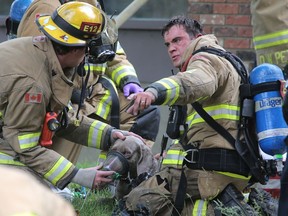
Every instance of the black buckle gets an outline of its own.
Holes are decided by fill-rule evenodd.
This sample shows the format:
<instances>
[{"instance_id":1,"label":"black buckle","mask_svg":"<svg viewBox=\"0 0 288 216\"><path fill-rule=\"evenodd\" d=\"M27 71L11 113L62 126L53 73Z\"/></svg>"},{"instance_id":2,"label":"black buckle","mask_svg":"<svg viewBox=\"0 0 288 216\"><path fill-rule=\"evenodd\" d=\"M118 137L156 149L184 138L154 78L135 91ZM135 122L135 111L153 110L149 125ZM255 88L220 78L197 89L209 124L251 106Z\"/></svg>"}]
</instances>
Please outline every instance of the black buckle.
<instances>
[{"instance_id":1,"label":"black buckle","mask_svg":"<svg viewBox=\"0 0 288 216\"><path fill-rule=\"evenodd\" d=\"M185 151L187 154L184 159L187 163L197 163L199 159L199 153L198 149L192 148L193 149L189 149Z\"/></svg>"}]
</instances>

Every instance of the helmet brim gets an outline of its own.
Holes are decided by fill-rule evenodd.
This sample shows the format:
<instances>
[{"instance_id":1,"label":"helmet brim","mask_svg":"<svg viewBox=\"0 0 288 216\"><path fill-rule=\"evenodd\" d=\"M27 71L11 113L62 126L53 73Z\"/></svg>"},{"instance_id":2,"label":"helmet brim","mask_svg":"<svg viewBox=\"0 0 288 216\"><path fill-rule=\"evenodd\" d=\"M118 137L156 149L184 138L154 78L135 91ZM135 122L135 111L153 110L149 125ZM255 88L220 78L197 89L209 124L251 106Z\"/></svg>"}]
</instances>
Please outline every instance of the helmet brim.
<instances>
[{"instance_id":1,"label":"helmet brim","mask_svg":"<svg viewBox=\"0 0 288 216\"><path fill-rule=\"evenodd\" d=\"M77 38L64 31L57 26L52 19L50 15L44 15L42 16L41 16L36 19L36 23L38 26L40 31L41 31L49 38L57 43L67 46L86 46L86 41Z\"/></svg>"}]
</instances>

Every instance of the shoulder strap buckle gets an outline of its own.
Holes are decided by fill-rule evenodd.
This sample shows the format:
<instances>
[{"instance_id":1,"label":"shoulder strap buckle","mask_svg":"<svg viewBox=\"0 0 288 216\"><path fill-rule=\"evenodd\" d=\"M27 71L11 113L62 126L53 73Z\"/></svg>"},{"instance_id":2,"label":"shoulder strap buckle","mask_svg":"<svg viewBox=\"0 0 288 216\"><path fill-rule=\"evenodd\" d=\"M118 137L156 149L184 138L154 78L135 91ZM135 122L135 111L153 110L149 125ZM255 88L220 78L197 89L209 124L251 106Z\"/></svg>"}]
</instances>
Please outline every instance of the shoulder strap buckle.
<instances>
[{"instance_id":1,"label":"shoulder strap buckle","mask_svg":"<svg viewBox=\"0 0 288 216\"><path fill-rule=\"evenodd\" d=\"M190 148L192 149L189 149L185 151L187 154L185 158L184 159L186 162L191 163L197 163L199 159L199 153L198 149L194 148Z\"/></svg>"}]
</instances>

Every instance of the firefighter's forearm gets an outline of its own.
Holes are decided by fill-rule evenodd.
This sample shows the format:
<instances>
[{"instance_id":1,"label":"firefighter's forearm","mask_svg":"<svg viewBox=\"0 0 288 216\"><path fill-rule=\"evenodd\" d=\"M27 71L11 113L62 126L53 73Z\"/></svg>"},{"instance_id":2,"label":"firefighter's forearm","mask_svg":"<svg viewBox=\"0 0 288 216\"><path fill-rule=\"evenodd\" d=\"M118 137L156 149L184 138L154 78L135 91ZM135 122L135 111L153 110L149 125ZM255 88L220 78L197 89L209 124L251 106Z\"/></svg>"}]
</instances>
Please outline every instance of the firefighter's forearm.
<instances>
[{"instance_id":1,"label":"firefighter's forearm","mask_svg":"<svg viewBox=\"0 0 288 216\"><path fill-rule=\"evenodd\" d=\"M75 183L88 188L92 189L93 185L93 182L96 175L97 170L95 169L79 169L75 176L73 178L71 182Z\"/></svg>"},{"instance_id":2,"label":"firefighter's forearm","mask_svg":"<svg viewBox=\"0 0 288 216\"><path fill-rule=\"evenodd\" d=\"M73 142L78 144L103 150L108 150L110 146L110 138L112 127L109 125L103 122L89 118L85 116L81 116L81 118L79 122L79 125L74 124L72 120L70 123L67 128L60 131L58 131L56 135Z\"/></svg>"},{"instance_id":3,"label":"firefighter's forearm","mask_svg":"<svg viewBox=\"0 0 288 216\"><path fill-rule=\"evenodd\" d=\"M152 94L153 94L154 98L155 96L155 101L156 101L158 97L158 93L157 89L153 88L149 88L145 89L145 92L148 92Z\"/></svg>"}]
</instances>

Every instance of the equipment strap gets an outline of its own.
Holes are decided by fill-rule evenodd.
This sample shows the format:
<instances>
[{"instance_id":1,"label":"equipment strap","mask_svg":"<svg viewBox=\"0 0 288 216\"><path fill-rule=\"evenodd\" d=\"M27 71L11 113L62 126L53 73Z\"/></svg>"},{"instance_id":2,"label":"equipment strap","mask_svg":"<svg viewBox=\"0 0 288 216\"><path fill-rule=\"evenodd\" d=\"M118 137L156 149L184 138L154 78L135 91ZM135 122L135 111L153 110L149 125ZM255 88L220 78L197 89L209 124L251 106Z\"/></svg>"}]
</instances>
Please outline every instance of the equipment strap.
<instances>
[{"instance_id":1,"label":"equipment strap","mask_svg":"<svg viewBox=\"0 0 288 216\"><path fill-rule=\"evenodd\" d=\"M210 47L201 47L201 48L193 52L192 56L193 55L199 52L206 52L214 54L223 57L229 61L236 69L243 83L248 83L248 74L242 61L235 55L231 53L225 51ZM234 137L223 127L212 118L202 107L197 101L191 104L193 107L204 120L216 131L220 134L234 147L236 141ZM181 173L181 184L185 185L185 188L180 188L182 187L180 184L176 195L175 203L179 203L182 202L184 206L184 196L179 195L185 193L186 193L186 189L187 181L185 177L185 183ZM243 172L243 174L247 175L246 169L244 170L238 167L235 168L233 163L231 170L236 169L235 173ZM204 163L197 163L195 169L202 169ZM219 170L219 166L224 166L218 163L217 165L218 167L215 167L215 170ZM203 154L201 155L205 157L209 162L209 158ZM181 214L183 207L178 210ZM188 162L184 163L189 167ZM221 162L225 164L225 161L221 160ZM172 212L175 213L175 208ZM227 167L228 169L230 171L230 167ZM186 146L182 145L184 148ZM236 162L236 164L241 162ZM211 170L213 167L211 165ZM216 156L219 157L219 154ZM238 154L238 158L240 159Z\"/></svg>"},{"instance_id":2,"label":"equipment strap","mask_svg":"<svg viewBox=\"0 0 288 216\"><path fill-rule=\"evenodd\" d=\"M192 55L195 55L196 53L203 52L207 52L212 54L217 55L224 58L230 62L236 70L241 78L243 84L244 83L249 83L248 77L248 73L244 65L244 64L240 58L232 53L219 49L211 47L204 46L199 49L193 52Z\"/></svg>"},{"instance_id":3,"label":"equipment strap","mask_svg":"<svg viewBox=\"0 0 288 216\"><path fill-rule=\"evenodd\" d=\"M251 98L256 95L260 93L271 91L279 91L281 88L281 82L279 81L270 81L272 82L267 82L253 85L251 84L242 84L240 87L240 96L241 100L245 98Z\"/></svg>"},{"instance_id":4,"label":"equipment strap","mask_svg":"<svg viewBox=\"0 0 288 216\"><path fill-rule=\"evenodd\" d=\"M111 111L110 118L110 122L111 126L112 126L118 129L120 128L120 109L118 96L114 88L109 81L102 77L100 77L98 81L100 83L107 89L108 89L111 95L112 101Z\"/></svg>"},{"instance_id":5,"label":"equipment strap","mask_svg":"<svg viewBox=\"0 0 288 216\"><path fill-rule=\"evenodd\" d=\"M221 125L212 118L203 108L198 102L195 102L191 104L192 106L196 111L209 125L210 126L224 138L235 148L235 141L236 141L234 137Z\"/></svg>"},{"instance_id":6,"label":"equipment strap","mask_svg":"<svg viewBox=\"0 0 288 216\"><path fill-rule=\"evenodd\" d=\"M248 73L241 59L237 56L230 52L219 49L216 48L203 46L199 49L195 51L194 51L192 55L194 55L200 52L207 52L224 58L230 62L236 70L241 78L242 82L241 86L240 87L240 95L241 99L246 98L250 98L260 93L270 91L276 91L280 89L281 83L278 81L267 82L254 85L252 85L249 81L248 77Z\"/></svg>"},{"instance_id":7,"label":"equipment strap","mask_svg":"<svg viewBox=\"0 0 288 216\"><path fill-rule=\"evenodd\" d=\"M241 111L240 122L238 130L237 140L223 127L219 124L207 113L199 103L193 103L192 105L194 108L205 121L209 125L231 144L236 150L241 157L243 162L247 164L253 177L263 184L266 172L263 166L263 160L259 153L259 149L253 147L258 145L256 139L255 141L248 130L249 126L248 126L250 118L249 116L244 116L242 112L243 106L241 104ZM276 89L280 90L281 82L276 83L271 82L266 84L258 84L253 86L249 83L248 74L246 69L243 63L240 58L233 54L222 50L210 47L203 47L192 54L193 55L201 51L211 53L217 55L221 57L225 57L234 67L241 78L242 84L240 85L240 96L246 96L250 98L257 93L256 92L260 93L268 90L271 91ZM247 94L241 94L243 88L245 93L245 88L250 89ZM245 142L240 141L241 134L244 134ZM242 100L245 98L239 98Z\"/></svg>"},{"instance_id":8,"label":"equipment strap","mask_svg":"<svg viewBox=\"0 0 288 216\"><path fill-rule=\"evenodd\" d=\"M179 184L177 191L176 198L175 197L174 207L172 212L172 216L177 216L181 215L182 209L183 211L185 201L187 185L187 180L183 167L182 168Z\"/></svg>"},{"instance_id":9,"label":"equipment strap","mask_svg":"<svg viewBox=\"0 0 288 216\"><path fill-rule=\"evenodd\" d=\"M234 173L248 177L250 170L246 163L243 160L237 151L235 150L217 148L207 149L199 149L195 148L191 145L187 145L188 148L186 152L188 153L186 157L184 162L188 168L198 170L218 171L229 172Z\"/></svg>"}]
</instances>

